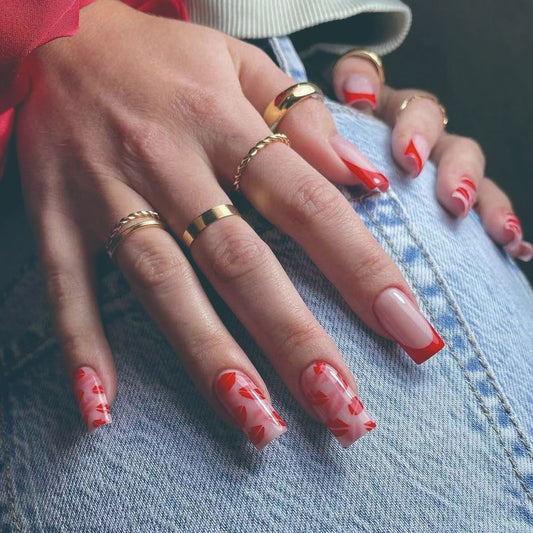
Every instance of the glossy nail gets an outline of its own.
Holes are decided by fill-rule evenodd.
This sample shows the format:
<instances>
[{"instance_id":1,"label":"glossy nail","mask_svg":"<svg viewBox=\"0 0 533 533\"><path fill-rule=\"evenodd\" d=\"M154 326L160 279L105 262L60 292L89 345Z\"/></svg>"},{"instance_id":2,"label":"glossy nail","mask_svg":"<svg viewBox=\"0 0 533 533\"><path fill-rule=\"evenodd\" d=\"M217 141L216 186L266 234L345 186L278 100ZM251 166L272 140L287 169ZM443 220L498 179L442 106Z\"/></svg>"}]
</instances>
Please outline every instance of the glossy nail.
<instances>
[{"instance_id":1,"label":"glossy nail","mask_svg":"<svg viewBox=\"0 0 533 533\"><path fill-rule=\"evenodd\" d=\"M329 142L334 150L343 162L358 179L369 189L378 189L385 192L389 187L389 182L387 178L377 170L375 166L350 142L338 134L329 137Z\"/></svg>"},{"instance_id":2,"label":"glossy nail","mask_svg":"<svg viewBox=\"0 0 533 533\"><path fill-rule=\"evenodd\" d=\"M520 221L514 212L510 211L506 213L504 221L504 229L508 232L510 239L504 246L505 251L511 256L526 262L531 260L533 257L533 246L529 242L523 241L523 233Z\"/></svg>"},{"instance_id":3,"label":"glossy nail","mask_svg":"<svg viewBox=\"0 0 533 533\"><path fill-rule=\"evenodd\" d=\"M216 385L216 392L219 399L222 404L258 450L263 449L267 444L287 431L287 426L281 417L274 409L263 393L249 377L240 371L226 371L217 378Z\"/></svg>"},{"instance_id":4,"label":"glossy nail","mask_svg":"<svg viewBox=\"0 0 533 533\"><path fill-rule=\"evenodd\" d=\"M462 218L466 217L470 211L475 201L476 197L477 188L473 181L466 177L460 179L459 185L454 191L451 195L453 198L457 199L461 208L460 214L458 216Z\"/></svg>"},{"instance_id":5,"label":"glossy nail","mask_svg":"<svg viewBox=\"0 0 533 533\"><path fill-rule=\"evenodd\" d=\"M372 85L368 78L359 74L351 74L346 80L343 89L344 98L347 105L355 105L359 107L366 107L370 106L374 110L377 105L376 95Z\"/></svg>"},{"instance_id":6,"label":"glossy nail","mask_svg":"<svg viewBox=\"0 0 533 533\"><path fill-rule=\"evenodd\" d=\"M301 378L301 387L306 397L313 407L317 415L339 441L343 447L347 448L355 441L376 427L376 425L353 390L339 372L329 364L321 361L316 361L307 367L303 372Z\"/></svg>"},{"instance_id":7,"label":"glossy nail","mask_svg":"<svg viewBox=\"0 0 533 533\"><path fill-rule=\"evenodd\" d=\"M429 145L425 137L419 134L415 134L409 142L404 154L406 157L407 168L413 177L417 177L421 172L424 165L429 155L430 151Z\"/></svg>"},{"instance_id":8,"label":"glossy nail","mask_svg":"<svg viewBox=\"0 0 533 533\"><path fill-rule=\"evenodd\" d=\"M95 370L87 366L82 366L74 373L74 389L84 423L90 433L100 426L110 424L112 421L109 404L101 381Z\"/></svg>"},{"instance_id":9,"label":"glossy nail","mask_svg":"<svg viewBox=\"0 0 533 533\"><path fill-rule=\"evenodd\" d=\"M374 303L374 311L380 323L417 364L421 364L443 348L445 344L442 339L416 306L403 292L396 288L387 288L379 294Z\"/></svg>"}]
</instances>

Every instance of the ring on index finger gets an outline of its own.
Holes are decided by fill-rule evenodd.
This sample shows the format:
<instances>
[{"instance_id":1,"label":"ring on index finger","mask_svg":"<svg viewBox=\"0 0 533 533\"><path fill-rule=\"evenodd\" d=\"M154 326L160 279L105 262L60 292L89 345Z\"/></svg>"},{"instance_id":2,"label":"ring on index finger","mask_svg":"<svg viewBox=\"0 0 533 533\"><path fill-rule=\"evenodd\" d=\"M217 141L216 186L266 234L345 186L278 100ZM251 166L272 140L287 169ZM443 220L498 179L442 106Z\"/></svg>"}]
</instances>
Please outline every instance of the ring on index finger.
<instances>
[{"instance_id":1,"label":"ring on index finger","mask_svg":"<svg viewBox=\"0 0 533 533\"><path fill-rule=\"evenodd\" d=\"M286 89L277 95L268 105L263 115L264 120L272 131L275 132L280 122L285 115L293 106L306 99L311 97L323 100L324 95L321 89L313 83L307 82L302 82L294 85Z\"/></svg>"}]
</instances>

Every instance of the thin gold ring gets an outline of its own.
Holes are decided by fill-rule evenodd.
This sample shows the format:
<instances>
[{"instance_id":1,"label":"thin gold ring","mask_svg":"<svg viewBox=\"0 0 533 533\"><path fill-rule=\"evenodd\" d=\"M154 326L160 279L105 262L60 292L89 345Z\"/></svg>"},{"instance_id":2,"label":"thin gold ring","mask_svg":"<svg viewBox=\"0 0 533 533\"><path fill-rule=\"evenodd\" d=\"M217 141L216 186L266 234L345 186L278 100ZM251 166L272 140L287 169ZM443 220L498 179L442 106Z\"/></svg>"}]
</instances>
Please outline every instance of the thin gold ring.
<instances>
[{"instance_id":1,"label":"thin gold ring","mask_svg":"<svg viewBox=\"0 0 533 533\"><path fill-rule=\"evenodd\" d=\"M341 56L337 61L335 65L344 58L351 57L357 57L365 59L371 62L375 67L377 71L379 79L381 84L385 84L385 74L382 62L380 56L373 52L365 50L359 49L354 49L356 50L351 50Z\"/></svg>"},{"instance_id":2,"label":"thin gold ring","mask_svg":"<svg viewBox=\"0 0 533 533\"><path fill-rule=\"evenodd\" d=\"M407 108L408 105L413 101L419 99L427 99L436 103L440 110L442 115L443 123L444 128L448 123L448 118L446 110L444 106L440 102L437 98L431 95L421 94L417 94L403 100L398 110L397 114L398 114Z\"/></svg>"},{"instance_id":3,"label":"thin gold ring","mask_svg":"<svg viewBox=\"0 0 533 533\"><path fill-rule=\"evenodd\" d=\"M308 98L314 97L323 100L324 95L321 89L315 84L308 82L300 82L286 89L277 95L267 106L263 115L264 120L272 131L275 132L280 122L291 107Z\"/></svg>"},{"instance_id":4,"label":"thin gold ring","mask_svg":"<svg viewBox=\"0 0 533 533\"><path fill-rule=\"evenodd\" d=\"M240 217L240 214L233 204L223 204L214 207L206 211L192 221L182 235L182 241L189 249L193 242L203 230L216 221L226 217L235 215Z\"/></svg>"},{"instance_id":5,"label":"thin gold ring","mask_svg":"<svg viewBox=\"0 0 533 533\"><path fill-rule=\"evenodd\" d=\"M108 243L112 241L124 225L133 220L139 218L153 218L159 220L161 219L160 215L156 211L148 210L139 210L128 215L122 218L113 228L108 238Z\"/></svg>"},{"instance_id":6,"label":"thin gold ring","mask_svg":"<svg viewBox=\"0 0 533 533\"><path fill-rule=\"evenodd\" d=\"M108 255L112 260L118 247L124 240L127 236L132 234L135 231L142 228L151 227L160 227L164 229L166 228L165 223L161 220L152 219L150 220L143 220L131 225L127 226L122 226L122 230L115 234L112 240L108 241L106 248Z\"/></svg>"},{"instance_id":7,"label":"thin gold ring","mask_svg":"<svg viewBox=\"0 0 533 533\"><path fill-rule=\"evenodd\" d=\"M246 156L242 159L236 171L233 181L233 186L236 192L240 192L240 180L244 170L252 158L264 147L274 142L281 142L290 147L290 142L288 138L285 134L275 133L260 141L250 149Z\"/></svg>"}]
</instances>

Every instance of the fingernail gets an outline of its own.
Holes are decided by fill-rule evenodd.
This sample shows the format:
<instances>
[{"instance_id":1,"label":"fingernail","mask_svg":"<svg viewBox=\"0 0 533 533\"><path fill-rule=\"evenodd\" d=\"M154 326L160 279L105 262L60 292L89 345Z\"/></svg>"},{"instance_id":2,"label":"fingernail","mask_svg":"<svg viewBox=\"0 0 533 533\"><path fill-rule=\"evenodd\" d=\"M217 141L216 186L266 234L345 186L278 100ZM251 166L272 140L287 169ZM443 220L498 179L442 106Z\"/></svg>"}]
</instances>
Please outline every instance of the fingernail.
<instances>
[{"instance_id":1,"label":"fingernail","mask_svg":"<svg viewBox=\"0 0 533 533\"><path fill-rule=\"evenodd\" d=\"M112 421L109 404L101 381L95 370L88 366L82 366L74 373L74 389L83 420L89 433L91 433L100 426L110 424Z\"/></svg>"},{"instance_id":2,"label":"fingernail","mask_svg":"<svg viewBox=\"0 0 533 533\"><path fill-rule=\"evenodd\" d=\"M370 106L374 110L377 105L376 95L372 85L368 78L359 74L353 74L346 79L343 89L343 92L346 104L351 105L355 105L359 107L366 107Z\"/></svg>"},{"instance_id":3,"label":"fingernail","mask_svg":"<svg viewBox=\"0 0 533 533\"><path fill-rule=\"evenodd\" d=\"M528 242L522 241L516 257L517 258L525 262L530 262L533 258L533 246L532 244Z\"/></svg>"},{"instance_id":4,"label":"fingernail","mask_svg":"<svg viewBox=\"0 0 533 533\"><path fill-rule=\"evenodd\" d=\"M509 241L504 246L505 251L512 257L518 257L523 243L523 233L520 221L514 212L509 211L505 214L504 223L504 230L506 230Z\"/></svg>"},{"instance_id":5,"label":"fingernail","mask_svg":"<svg viewBox=\"0 0 533 533\"><path fill-rule=\"evenodd\" d=\"M338 134L336 134L330 137L329 142L334 150L343 162L349 169L367 188L372 189L377 188L382 191L386 191L389 187L389 182L387 178L377 170L375 166L350 142Z\"/></svg>"},{"instance_id":6,"label":"fingernail","mask_svg":"<svg viewBox=\"0 0 533 533\"><path fill-rule=\"evenodd\" d=\"M281 417L274 409L263 393L249 377L240 371L226 371L217 378L216 385L216 393L222 404L258 450L262 449L270 442L286 432L288 427Z\"/></svg>"},{"instance_id":7,"label":"fingernail","mask_svg":"<svg viewBox=\"0 0 533 533\"><path fill-rule=\"evenodd\" d=\"M407 166L410 173L415 177L419 175L429 155L430 151L429 145L425 137L419 134L415 134L410 141L404 153L406 157Z\"/></svg>"},{"instance_id":8,"label":"fingernail","mask_svg":"<svg viewBox=\"0 0 533 533\"><path fill-rule=\"evenodd\" d=\"M473 205L475 201L477 188L473 181L466 177L460 179L459 185L451 195L452 197L458 200L461 210L458 216L462 218L466 217Z\"/></svg>"},{"instance_id":9,"label":"fingernail","mask_svg":"<svg viewBox=\"0 0 533 533\"><path fill-rule=\"evenodd\" d=\"M317 415L339 441L343 447L347 448L355 441L376 427L376 425L353 390L337 370L327 363L321 361L317 361L308 366L303 372L301 378L301 387L306 397L313 407Z\"/></svg>"},{"instance_id":10,"label":"fingernail","mask_svg":"<svg viewBox=\"0 0 533 533\"><path fill-rule=\"evenodd\" d=\"M443 348L445 344L442 339L416 306L403 292L396 288L387 288L379 294L374 303L374 311L381 324L386 330L417 364L421 364Z\"/></svg>"}]
</instances>

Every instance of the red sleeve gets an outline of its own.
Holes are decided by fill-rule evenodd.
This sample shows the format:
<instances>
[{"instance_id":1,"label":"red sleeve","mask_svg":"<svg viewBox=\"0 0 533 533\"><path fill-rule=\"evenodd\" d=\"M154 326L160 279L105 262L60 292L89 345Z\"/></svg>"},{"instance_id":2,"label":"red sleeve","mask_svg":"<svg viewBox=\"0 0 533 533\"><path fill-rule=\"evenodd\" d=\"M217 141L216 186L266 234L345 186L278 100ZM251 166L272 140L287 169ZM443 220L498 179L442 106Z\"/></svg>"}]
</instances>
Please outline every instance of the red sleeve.
<instances>
[{"instance_id":1,"label":"red sleeve","mask_svg":"<svg viewBox=\"0 0 533 533\"><path fill-rule=\"evenodd\" d=\"M13 122L13 107L23 100L29 89L29 78L18 70L24 59L37 47L56 38L74 35L79 28L79 9L95 0L9 0L3 2L0 11L0 176L2 176L6 150L12 130ZM188 20L185 0L122 0L127 4L142 11L182 20Z\"/></svg>"}]
</instances>

